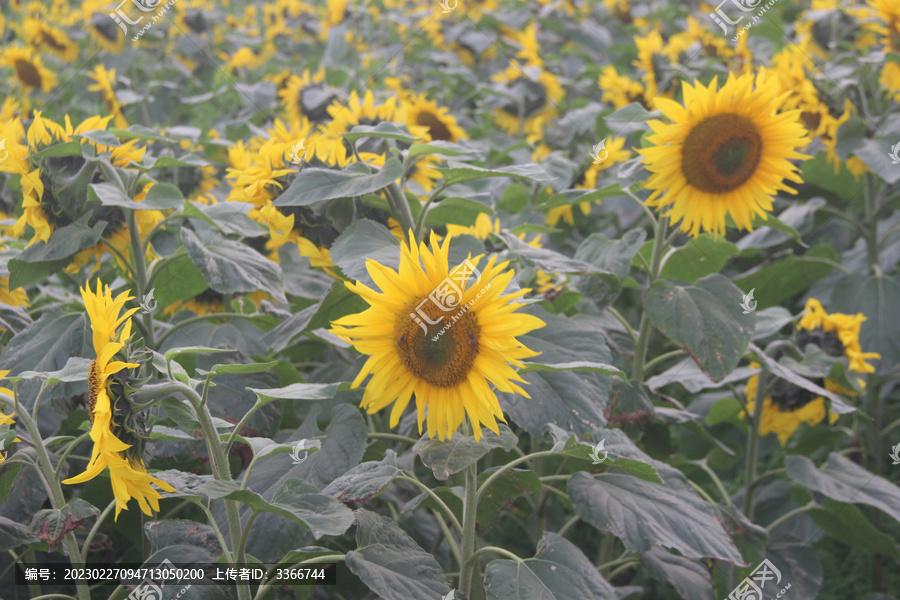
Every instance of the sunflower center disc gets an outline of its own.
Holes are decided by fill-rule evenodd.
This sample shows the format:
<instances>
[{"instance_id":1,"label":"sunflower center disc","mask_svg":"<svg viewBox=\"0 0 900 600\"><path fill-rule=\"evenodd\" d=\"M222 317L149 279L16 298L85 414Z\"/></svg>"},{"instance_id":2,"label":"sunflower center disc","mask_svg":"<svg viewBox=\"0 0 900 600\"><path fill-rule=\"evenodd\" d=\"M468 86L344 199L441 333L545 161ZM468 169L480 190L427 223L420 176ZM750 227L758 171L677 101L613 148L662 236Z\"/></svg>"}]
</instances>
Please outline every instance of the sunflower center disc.
<instances>
[{"instance_id":1,"label":"sunflower center disc","mask_svg":"<svg viewBox=\"0 0 900 600\"><path fill-rule=\"evenodd\" d=\"M734 114L721 114L706 119L694 126L684 143L682 170L687 182L695 188L708 193L724 193L740 187L754 174L760 160L762 147L762 139L755 124L748 118Z\"/></svg>"},{"instance_id":2,"label":"sunflower center disc","mask_svg":"<svg viewBox=\"0 0 900 600\"><path fill-rule=\"evenodd\" d=\"M16 60L14 68L15 68L18 78L27 85L33 87L40 87L42 82L40 74L33 64L28 61L22 60Z\"/></svg>"},{"instance_id":3,"label":"sunflower center disc","mask_svg":"<svg viewBox=\"0 0 900 600\"><path fill-rule=\"evenodd\" d=\"M458 385L467 379L479 350L480 327L474 312L461 305L445 311L427 298L423 304L420 298L408 305L406 310L399 317L395 326L395 340L399 357L408 369L417 377L437 387L448 388ZM421 324L409 314L416 315Z\"/></svg>"},{"instance_id":4,"label":"sunflower center disc","mask_svg":"<svg viewBox=\"0 0 900 600\"><path fill-rule=\"evenodd\" d=\"M438 117L438 116L429 112L423 112L417 115L416 121L417 125L425 126L429 128L429 132L432 138L436 140L450 141L453 137L450 131Z\"/></svg>"}]
</instances>

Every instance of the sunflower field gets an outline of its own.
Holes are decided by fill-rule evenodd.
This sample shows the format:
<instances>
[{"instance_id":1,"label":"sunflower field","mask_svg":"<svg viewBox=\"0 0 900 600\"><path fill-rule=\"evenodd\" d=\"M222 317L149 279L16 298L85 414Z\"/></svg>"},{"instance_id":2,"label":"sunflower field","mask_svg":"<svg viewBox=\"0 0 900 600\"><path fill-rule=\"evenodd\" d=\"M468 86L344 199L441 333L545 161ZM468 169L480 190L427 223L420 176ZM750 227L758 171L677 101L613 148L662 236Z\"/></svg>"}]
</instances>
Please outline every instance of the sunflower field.
<instances>
[{"instance_id":1,"label":"sunflower field","mask_svg":"<svg viewBox=\"0 0 900 600\"><path fill-rule=\"evenodd\" d=\"M0 600L900 600L900 0L454 0L0 0Z\"/></svg>"}]
</instances>

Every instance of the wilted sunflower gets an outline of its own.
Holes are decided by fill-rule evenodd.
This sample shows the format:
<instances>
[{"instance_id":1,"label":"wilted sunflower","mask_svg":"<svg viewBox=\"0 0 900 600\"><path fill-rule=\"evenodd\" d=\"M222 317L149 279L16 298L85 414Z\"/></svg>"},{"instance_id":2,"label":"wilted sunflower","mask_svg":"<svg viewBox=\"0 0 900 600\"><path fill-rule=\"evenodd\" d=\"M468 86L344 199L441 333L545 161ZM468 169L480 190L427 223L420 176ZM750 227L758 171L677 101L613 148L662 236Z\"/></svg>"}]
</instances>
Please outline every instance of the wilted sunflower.
<instances>
[{"instance_id":1,"label":"wilted sunflower","mask_svg":"<svg viewBox=\"0 0 900 600\"><path fill-rule=\"evenodd\" d=\"M132 299L126 290L114 299L108 286L103 290L98 279L96 292L92 292L89 287L82 288L81 292L93 331L93 344L97 357L91 364L89 378L89 411L91 422L90 436L94 444L90 461L82 474L63 480L65 484L83 483L95 477L109 467L111 483L116 502L116 520L121 510L126 509L130 498L136 498L142 511L152 516L151 509L159 511L158 501L162 496L150 484L170 492L175 490L169 484L153 477L148 473L139 452L129 451L133 445L122 441L120 437L129 433L116 419L121 418L119 403L127 404L122 384L113 376L126 368L136 368L138 364L114 360L132 333L130 316L139 308L130 309L120 316L120 312L126 302Z\"/></svg>"},{"instance_id":2,"label":"wilted sunflower","mask_svg":"<svg viewBox=\"0 0 900 600\"><path fill-rule=\"evenodd\" d=\"M26 91L37 90L47 93L57 86L57 78L55 74L44 66L42 59L29 48L10 46L0 54L0 65L11 68L16 76L11 80L17 82L24 87Z\"/></svg>"},{"instance_id":3,"label":"wilted sunflower","mask_svg":"<svg viewBox=\"0 0 900 600\"><path fill-rule=\"evenodd\" d=\"M371 259L367 261L367 270L381 292L377 292L359 281L346 286L367 301L371 307L361 313L349 315L334 321L331 331L369 357L352 385L357 388L371 373L361 404L371 414L393 404L390 421L394 428L415 393L420 433L426 417L428 437L450 438L468 414L476 439L481 438L481 424L498 433L497 419L505 421L491 383L502 392L528 395L516 382L525 382L512 367L522 367L521 359L538 355L515 339L545 324L533 315L513 313L523 304L513 302L530 290L501 295L515 274L505 270L509 261L497 264L493 255L479 274L477 267L480 257L452 268L448 258L450 235L440 245L432 232L430 251L426 244L402 244L399 271L394 270Z\"/></svg>"},{"instance_id":4,"label":"wilted sunflower","mask_svg":"<svg viewBox=\"0 0 900 600\"><path fill-rule=\"evenodd\" d=\"M879 353L864 353L861 349L859 339L860 326L866 319L863 314L850 315L838 313L828 314L817 299L812 298L807 301L804 313L797 327L796 344L801 349L812 343L832 357L846 357L849 362L849 371L857 373L872 373L876 369L867 360L880 358ZM839 416L828 411L825 399L806 390L795 386L780 378L774 384L771 395L765 397L759 434L776 433L783 446L803 422L813 425L820 423L827 417L832 425ZM758 376L754 375L748 381L745 391L748 401L747 410L751 415L754 410ZM848 395L855 395L852 391L845 390L833 379L826 377L814 381L828 391ZM859 384L863 387L865 382L859 378ZM752 367L760 366L753 362Z\"/></svg>"},{"instance_id":5,"label":"wilted sunflower","mask_svg":"<svg viewBox=\"0 0 900 600\"><path fill-rule=\"evenodd\" d=\"M778 111L789 92L780 95L777 80L767 77L763 68L754 81L753 75L731 76L720 90L716 77L707 87L696 81L693 87L683 82L684 105L659 97L654 105L673 122L649 121L654 133L647 138L654 145L640 150L649 171L653 173L644 185L653 191L647 203L666 210L665 214L680 224L681 230L695 237L702 231L724 234L729 213L739 228L751 230L754 216L765 218L772 207L772 197L780 190L796 193L783 180L801 183L797 166L789 161L809 157L796 151L809 143L806 131L799 121L799 110Z\"/></svg>"}]
</instances>

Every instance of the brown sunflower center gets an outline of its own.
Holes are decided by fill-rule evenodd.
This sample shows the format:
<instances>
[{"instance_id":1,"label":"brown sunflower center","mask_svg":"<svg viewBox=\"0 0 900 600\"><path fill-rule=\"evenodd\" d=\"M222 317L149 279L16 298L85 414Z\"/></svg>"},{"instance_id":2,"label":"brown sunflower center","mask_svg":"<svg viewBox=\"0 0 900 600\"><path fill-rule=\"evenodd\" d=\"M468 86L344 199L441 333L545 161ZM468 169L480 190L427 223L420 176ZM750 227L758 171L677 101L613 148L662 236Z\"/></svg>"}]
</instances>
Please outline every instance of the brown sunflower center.
<instances>
[{"instance_id":1,"label":"brown sunflower center","mask_svg":"<svg viewBox=\"0 0 900 600\"><path fill-rule=\"evenodd\" d=\"M94 416L94 412L98 395L100 391L101 378L96 360L93 360L90 365L89 370L89 376L88 380L89 384L89 392L88 411L91 424L93 424Z\"/></svg>"},{"instance_id":2,"label":"brown sunflower center","mask_svg":"<svg viewBox=\"0 0 900 600\"><path fill-rule=\"evenodd\" d=\"M782 411L795 411L800 409L819 398L820 396L812 392L794 385L786 380L778 378L773 385L771 394L772 402L779 406ZM822 388L825 384L824 379L819 378L811 380Z\"/></svg>"},{"instance_id":3,"label":"brown sunflower center","mask_svg":"<svg viewBox=\"0 0 900 600\"><path fill-rule=\"evenodd\" d=\"M398 353L405 366L417 377L437 387L446 388L454 387L466 380L478 354L481 331L476 314L463 304L446 311L427 298L418 298L408 305L395 324L394 337Z\"/></svg>"},{"instance_id":4,"label":"brown sunflower center","mask_svg":"<svg viewBox=\"0 0 900 600\"><path fill-rule=\"evenodd\" d=\"M760 161L762 148L762 139L756 126L751 119L736 114L720 114L706 119L694 126L684 143L682 171L688 183L695 188L707 193L724 193L740 187L753 175Z\"/></svg>"},{"instance_id":5,"label":"brown sunflower center","mask_svg":"<svg viewBox=\"0 0 900 600\"><path fill-rule=\"evenodd\" d=\"M453 141L453 136L446 124L434 113L423 111L418 114L416 118L417 125L425 126L429 128L429 132L433 140Z\"/></svg>"},{"instance_id":6,"label":"brown sunflower center","mask_svg":"<svg viewBox=\"0 0 900 600\"><path fill-rule=\"evenodd\" d=\"M27 60L19 59L15 61L14 67L18 77L18 79L28 86L37 88L41 87L42 80L40 73L34 64Z\"/></svg>"},{"instance_id":7,"label":"brown sunflower center","mask_svg":"<svg viewBox=\"0 0 900 600\"><path fill-rule=\"evenodd\" d=\"M40 34L40 43L48 46L54 49L54 50L61 51L66 49L66 46L60 42L58 42L54 35L50 32L42 30Z\"/></svg>"},{"instance_id":8,"label":"brown sunflower center","mask_svg":"<svg viewBox=\"0 0 900 600\"><path fill-rule=\"evenodd\" d=\"M826 332L823 328L817 328L812 330L800 330L797 337L797 345L802 349L808 344L813 344L821 348L827 354L834 357L839 357L844 356L845 349L843 344L835 331Z\"/></svg>"}]
</instances>

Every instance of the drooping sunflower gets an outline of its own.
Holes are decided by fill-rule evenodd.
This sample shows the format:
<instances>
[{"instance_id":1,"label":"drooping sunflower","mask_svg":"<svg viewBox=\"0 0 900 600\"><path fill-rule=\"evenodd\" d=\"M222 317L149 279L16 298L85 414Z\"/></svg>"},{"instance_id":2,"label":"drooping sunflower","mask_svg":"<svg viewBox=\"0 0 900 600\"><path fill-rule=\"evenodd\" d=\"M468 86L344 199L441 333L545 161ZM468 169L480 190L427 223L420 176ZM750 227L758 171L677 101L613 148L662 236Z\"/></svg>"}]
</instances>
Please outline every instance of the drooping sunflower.
<instances>
[{"instance_id":1,"label":"drooping sunflower","mask_svg":"<svg viewBox=\"0 0 900 600\"><path fill-rule=\"evenodd\" d=\"M30 48L11 46L0 53L0 65L12 68L15 76L11 80L24 87L26 91L36 90L44 92L48 92L57 86L57 76L43 64L41 57L36 55Z\"/></svg>"},{"instance_id":2,"label":"drooping sunflower","mask_svg":"<svg viewBox=\"0 0 900 600\"><path fill-rule=\"evenodd\" d=\"M867 317L860 313L853 315L838 313L827 313L818 299L810 298L806 304L804 313L797 326L796 343L801 350L811 343L830 356L848 359L849 371L856 373L872 373L876 369L866 361L881 358L878 353L862 352L859 340L860 327ZM771 393L764 398L763 411L760 426L760 434L776 433L783 446L803 422L814 426L828 418L832 425L839 415L829 412L824 398L806 390L792 385L785 380L779 379L773 385ZM855 396L855 392L843 389L839 383L827 376L813 381L831 392ZM752 414L754 410L758 376L753 375L748 381L745 392L748 401L747 412ZM858 378L859 387L865 387L865 382Z\"/></svg>"},{"instance_id":3,"label":"drooping sunflower","mask_svg":"<svg viewBox=\"0 0 900 600\"><path fill-rule=\"evenodd\" d=\"M82 483L94 478L108 467L116 505L115 519L132 498L136 498L141 509L146 514L152 516L151 509L159 511L158 500L163 498L152 485L169 492L175 491L171 485L151 476L147 471L139 452L132 450L133 445L119 439L127 432L117 433L114 429L123 430L122 424L117 421L128 408L120 408L119 403L127 404L127 399L123 398L123 386L115 375L125 369L138 367L140 365L114 359L131 335L131 316L138 308L130 309L120 316L125 303L132 299L126 291L113 298L110 287L103 289L98 279L96 292L91 291L89 286L80 289L93 332L93 344L97 357L91 364L89 378L89 411L91 423L90 437L94 444L90 461L83 473L62 481L66 484Z\"/></svg>"},{"instance_id":4,"label":"drooping sunflower","mask_svg":"<svg viewBox=\"0 0 900 600\"><path fill-rule=\"evenodd\" d=\"M520 102L511 102L494 111L493 116L496 124L513 136L521 129L530 141L541 139L542 129L547 122L558 115L558 105L566 94L558 78L538 64L520 65L518 61L512 60L507 68L493 76L491 80L505 85L508 94L520 99Z\"/></svg>"},{"instance_id":5,"label":"drooping sunflower","mask_svg":"<svg viewBox=\"0 0 900 600\"><path fill-rule=\"evenodd\" d=\"M502 392L528 395L516 382L525 383L512 367L522 367L521 359L538 355L515 338L545 325L538 317L513 312L523 304L514 302L529 290L502 295L515 273L506 270L508 261L498 264L494 255L478 273L479 257L461 265L451 266L448 258L450 235L440 245L434 232L429 245L412 243L402 245L400 266L396 271L370 259L367 263L367 271L381 291L376 291L360 282L346 284L349 289L367 301L371 307L361 313L349 315L334 321L331 331L369 357L352 385L357 388L371 373L361 404L371 414L393 404L390 422L395 427L415 394L420 433L426 417L428 437L450 438L467 416L473 427L476 440L481 438L481 424L498 433L497 420L505 421L492 384Z\"/></svg>"},{"instance_id":6,"label":"drooping sunflower","mask_svg":"<svg viewBox=\"0 0 900 600\"><path fill-rule=\"evenodd\" d=\"M796 150L808 144L807 132L799 121L799 110L778 111L788 92L780 93L778 83L761 68L754 81L753 75L730 76L720 90L716 78L707 86L695 81L694 87L683 82L684 106L668 99L658 98L655 105L673 122L650 121L654 133L647 138L653 145L639 151L651 174L645 185L653 191L646 204L666 210L665 215L680 223L681 230L695 237L702 231L725 234L726 216L730 215L739 228L751 230L754 215L765 218L772 207L772 197L780 190L796 193L784 181L802 182L797 167L791 160L809 158Z\"/></svg>"}]
</instances>

